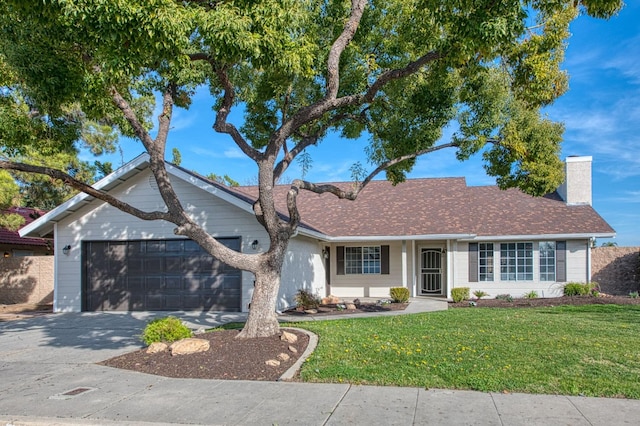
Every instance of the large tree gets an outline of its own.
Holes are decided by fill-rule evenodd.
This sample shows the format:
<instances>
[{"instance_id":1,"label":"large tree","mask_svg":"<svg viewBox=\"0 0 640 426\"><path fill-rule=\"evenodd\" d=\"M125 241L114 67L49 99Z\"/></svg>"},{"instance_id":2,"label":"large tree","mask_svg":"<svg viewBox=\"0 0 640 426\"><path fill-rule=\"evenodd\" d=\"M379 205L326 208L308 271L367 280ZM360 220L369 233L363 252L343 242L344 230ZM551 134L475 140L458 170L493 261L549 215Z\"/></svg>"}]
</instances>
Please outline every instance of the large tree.
<instances>
[{"instance_id":1,"label":"large tree","mask_svg":"<svg viewBox=\"0 0 640 426\"><path fill-rule=\"evenodd\" d=\"M145 212L90 187L59 170L13 161L0 161L1 169L48 175L145 220L166 220L176 225L175 233L192 239L227 264L255 273L255 287L248 320L240 337L269 336L278 332L275 305L284 255L300 221L297 205L299 190L327 193L353 200L381 171L395 184L403 181L419 156L442 149L454 148L460 160L481 152L488 172L502 188L516 187L536 196L553 190L563 180L559 156L563 125L547 120L540 111L567 90L567 77L560 68L571 21L582 14L608 19L622 7L622 0L380 0L322 1L300 0L59 0L49 1L5 0L0 7L0 59L17 78L33 106L45 113L51 130L64 123L61 105L76 104L87 118L106 121L120 132L138 137L150 156L150 167L167 208ZM254 205L255 217L270 236L269 250L258 255L231 251L210 235L185 211L165 169L166 143L174 108L187 108L196 89L206 85L214 98L212 122L214 131L224 134L258 165L259 198ZM275 209L273 188L292 163L334 130L346 138L367 137L371 171L361 173L349 191L300 179L292 181L287 200L288 217L282 218ZM138 107L140 97L156 95L163 105L153 134L145 124L146 112ZM241 128L228 121L231 110L240 106L246 112ZM442 140L442 129L448 125L457 129L451 140ZM13 141L15 150L35 146L37 141Z\"/></svg>"}]
</instances>

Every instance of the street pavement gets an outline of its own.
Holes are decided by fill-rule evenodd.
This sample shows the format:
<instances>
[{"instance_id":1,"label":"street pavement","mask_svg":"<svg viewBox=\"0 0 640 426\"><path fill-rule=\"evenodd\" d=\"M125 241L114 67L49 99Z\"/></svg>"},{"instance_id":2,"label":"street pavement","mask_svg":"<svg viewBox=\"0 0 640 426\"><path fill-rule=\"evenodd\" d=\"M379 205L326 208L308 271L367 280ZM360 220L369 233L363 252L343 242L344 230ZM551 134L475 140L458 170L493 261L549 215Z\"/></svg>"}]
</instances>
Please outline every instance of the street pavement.
<instances>
[{"instance_id":1,"label":"street pavement","mask_svg":"<svg viewBox=\"0 0 640 426\"><path fill-rule=\"evenodd\" d=\"M95 363L141 348L139 336L148 320L168 313L58 313L21 320L0 323L0 425L164 425L168 424L237 425L605 425L640 425L640 400L501 393L486 393L470 391L332 384L178 379L155 376L101 366ZM195 329L212 327L226 322L243 320L245 314L217 313L183 313L179 316ZM447 308L443 302L415 299L403 314Z\"/></svg>"}]
</instances>

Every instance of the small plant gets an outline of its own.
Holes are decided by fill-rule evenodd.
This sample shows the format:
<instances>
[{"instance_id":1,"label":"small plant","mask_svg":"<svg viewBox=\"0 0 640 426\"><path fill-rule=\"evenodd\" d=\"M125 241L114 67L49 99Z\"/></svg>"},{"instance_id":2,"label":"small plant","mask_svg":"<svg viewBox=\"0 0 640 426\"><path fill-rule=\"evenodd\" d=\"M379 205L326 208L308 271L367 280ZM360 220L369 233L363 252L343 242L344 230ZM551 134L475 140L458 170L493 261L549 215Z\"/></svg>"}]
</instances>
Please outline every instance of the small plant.
<instances>
[{"instance_id":1,"label":"small plant","mask_svg":"<svg viewBox=\"0 0 640 426\"><path fill-rule=\"evenodd\" d=\"M473 292L474 296L479 300L483 297L489 296L487 295L489 294L484 291L480 290L479 290L477 290Z\"/></svg>"},{"instance_id":2,"label":"small plant","mask_svg":"<svg viewBox=\"0 0 640 426\"><path fill-rule=\"evenodd\" d=\"M565 284L563 292L565 296L586 296L584 295L598 296L600 292L599 291L599 284L596 282L585 283L573 282Z\"/></svg>"},{"instance_id":3,"label":"small plant","mask_svg":"<svg viewBox=\"0 0 640 426\"><path fill-rule=\"evenodd\" d=\"M454 303L457 303L470 298L470 288L468 287L456 287L451 290L451 296Z\"/></svg>"},{"instance_id":4,"label":"small plant","mask_svg":"<svg viewBox=\"0 0 640 426\"><path fill-rule=\"evenodd\" d=\"M172 316L160 318L150 321L145 328L141 337L142 341L147 345L157 342L164 342L171 343L186 338L192 337L192 331L177 318Z\"/></svg>"},{"instance_id":5,"label":"small plant","mask_svg":"<svg viewBox=\"0 0 640 426\"><path fill-rule=\"evenodd\" d=\"M534 290L532 290L524 295L525 298L530 299L534 299L538 298L538 293Z\"/></svg>"},{"instance_id":6,"label":"small plant","mask_svg":"<svg viewBox=\"0 0 640 426\"><path fill-rule=\"evenodd\" d=\"M339 311L344 311L346 309L346 305L338 303L338 304L335 305L336 310Z\"/></svg>"},{"instance_id":7,"label":"small plant","mask_svg":"<svg viewBox=\"0 0 640 426\"><path fill-rule=\"evenodd\" d=\"M390 289L390 296L394 303L404 303L408 302L410 294L409 289L404 287L393 287L391 288Z\"/></svg>"},{"instance_id":8,"label":"small plant","mask_svg":"<svg viewBox=\"0 0 640 426\"><path fill-rule=\"evenodd\" d=\"M629 297L634 298L632 299L637 299L640 295L638 291L634 291L629 293Z\"/></svg>"},{"instance_id":9,"label":"small plant","mask_svg":"<svg viewBox=\"0 0 640 426\"><path fill-rule=\"evenodd\" d=\"M496 296L495 299L502 300L509 302L513 302L513 297L509 294L500 294Z\"/></svg>"},{"instance_id":10,"label":"small plant","mask_svg":"<svg viewBox=\"0 0 640 426\"><path fill-rule=\"evenodd\" d=\"M392 302L392 300L391 299L380 299L379 301L378 299L376 303L379 305L384 306L390 305Z\"/></svg>"},{"instance_id":11,"label":"small plant","mask_svg":"<svg viewBox=\"0 0 640 426\"><path fill-rule=\"evenodd\" d=\"M316 309L320 304L320 298L308 291L303 289L299 289L294 297L294 299L298 306L304 309Z\"/></svg>"}]
</instances>

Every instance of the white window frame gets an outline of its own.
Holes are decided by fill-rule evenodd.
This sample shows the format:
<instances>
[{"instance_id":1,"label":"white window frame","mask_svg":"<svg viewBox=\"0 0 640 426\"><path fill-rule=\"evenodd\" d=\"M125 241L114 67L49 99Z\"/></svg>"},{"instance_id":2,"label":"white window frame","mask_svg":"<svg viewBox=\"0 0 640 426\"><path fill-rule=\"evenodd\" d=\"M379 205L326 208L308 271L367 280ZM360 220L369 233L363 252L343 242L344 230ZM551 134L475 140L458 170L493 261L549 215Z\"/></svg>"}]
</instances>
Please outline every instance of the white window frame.
<instances>
[{"instance_id":1,"label":"white window frame","mask_svg":"<svg viewBox=\"0 0 640 426\"><path fill-rule=\"evenodd\" d=\"M381 252L381 246L345 246L344 263L345 275L366 275L381 274L382 259Z\"/></svg>"},{"instance_id":2,"label":"white window frame","mask_svg":"<svg viewBox=\"0 0 640 426\"><path fill-rule=\"evenodd\" d=\"M539 263L539 281L547 281L556 282L556 241L542 241L538 243Z\"/></svg>"},{"instance_id":3,"label":"white window frame","mask_svg":"<svg viewBox=\"0 0 640 426\"><path fill-rule=\"evenodd\" d=\"M494 265L494 243L478 243L478 282L490 282L494 281L495 272Z\"/></svg>"},{"instance_id":4,"label":"white window frame","mask_svg":"<svg viewBox=\"0 0 640 426\"><path fill-rule=\"evenodd\" d=\"M509 242L500 244L500 277L501 281L533 281L534 277L534 267L533 242Z\"/></svg>"}]
</instances>

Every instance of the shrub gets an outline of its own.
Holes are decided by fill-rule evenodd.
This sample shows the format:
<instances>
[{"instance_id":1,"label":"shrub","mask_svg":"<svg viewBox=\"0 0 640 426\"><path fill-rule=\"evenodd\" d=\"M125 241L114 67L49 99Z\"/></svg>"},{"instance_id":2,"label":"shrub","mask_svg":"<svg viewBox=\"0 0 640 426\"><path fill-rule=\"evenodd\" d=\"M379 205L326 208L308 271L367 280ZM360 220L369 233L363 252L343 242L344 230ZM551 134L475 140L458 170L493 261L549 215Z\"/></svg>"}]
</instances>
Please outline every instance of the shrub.
<instances>
[{"instance_id":1,"label":"shrub","mask_svg":"<svg viewBox=\"0 0 640 426\"><path fill-rule=\"evenodd\" d=\"M408 302L410 295L409 289L404 287L393 287L391 288L390 289L390 296L394 303L404 303Z\"/></svg>"},{"instance_id":2,"label":"shrub","mask_svg":"<svg viewBox=\"0 0 640 426\"><path fill-rule=\"evenodd\" d=\"M530 299L534 299L538 298L538 293L534 290L532 290L524 295L525 298Z\"/></svg>"},{"instance_id":3,"label":"shrub","mask_svg":"<svg viewBox=\"0 0 640 426\"><path fill-rule=\"evenodd\" d=\"M314 309L318 307L321 301L319 297L308 291L303 289L299 289L295 295L294 299L297 305L305 309Z\"/></svg>"},{"instance_id":4,"label":"shrub","mask_svg":"<svg viewBox=\"0 0 640 426\"><path fill-rule=\"evenodd\" d=\"M473 292L474 296L479 300L483 297L489 296L487 295L489 294L484 291L480 290L479 290L477 290Z\"/></svg>"},{"instance_id":5,"label":"shrub","mask_svg":"<svg viewBox=\"0 0 640 426\"><path fill-rule=\"evenodd\" d=\"M451 290L451 294L453 301L453 302L457 303L462 301L464 300L468 300L470 296L470 288L468 287L456 287L458 288L454 288Z\"/></svg>"},{"instance_id":6,"label":"shrub","mask_svg":"<svg viewBox=\"0 0 640 426\"><path fill-rule=\"evenodd\" d=\"M581 296L588 295L597 296L599 293L599 285L597 282L585 283L571 282L566 284L565 284L563 292L565 296Z\"/></svg>"},{"instance_id":7,"label":"shrub","mask_svg":"<svg viewBox=\"0 0 640 426\"><path fill-rule=\"evenodd\" d=\"M157 342L167 342L169 343L186 338L192 337L192 331L177 318L172 316L160 318L150 321L145 328L141 337L143 342L147 345Z\"/></svg>"},{"instance_id":8,"label":"shrub","mask_svg":"<svg viewBox=\"0 0 640 426\"><path fill-rule=\"evenodd\" d=\"M508 302L512 302L513 301L513 297L509 294L500 294L495 297L495 299L502 300L504 300Z\"/></svg>"},{"instance_id":9,"label":"shrub","mask_svg":"<svg viewBox=\"0 0 640 426\"><path fill-rule=\"evenodd\" d=\"M629 297L633 298L635 299L639 297L639 293L638 291L634 291L629 293Z\"/></svg>"}]
</instances>

